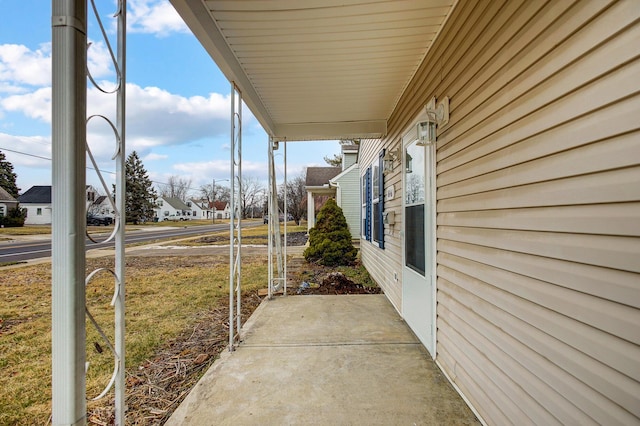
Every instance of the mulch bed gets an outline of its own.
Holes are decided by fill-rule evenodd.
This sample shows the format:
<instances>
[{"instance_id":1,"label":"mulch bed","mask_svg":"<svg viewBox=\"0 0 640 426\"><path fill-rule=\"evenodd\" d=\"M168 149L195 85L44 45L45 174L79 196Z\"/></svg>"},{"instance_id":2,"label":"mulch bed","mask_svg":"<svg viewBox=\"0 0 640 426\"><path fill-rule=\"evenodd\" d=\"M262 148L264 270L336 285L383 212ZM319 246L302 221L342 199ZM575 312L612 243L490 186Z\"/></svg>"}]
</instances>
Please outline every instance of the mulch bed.
<instances>
[{"instance_id":1,"label":"mulch bed","mask_svg":"<svg viewBox=\"0 0 640 426\"><path fill-rule=\"evenodd\" d=\"M127 406L126 425L163 425L203 375L228 345L229 313L228 305L225 301L211 311L200 313L193 327L185 331L177 338L169 342L157 352L153 358L148 360L136 370L128 369L126 383L126 402ZM111 398L97 403L89 404L88 418L89 424L106 425L114 425L114 400ZM242 321L246 321L261 302L256 293L242 296Z\"/></svg>"},{"instance_id":2,"label":"mulch bed","mask_svg":"<svg viewBox=\"0 0 640 426\"><path fill-rule=\"evenodd\" d=\"M292 294L307 295L335 295L358 294L380 294L382 290L378 287L369 287L356 283L340 272L335 271L335 268L308 262L301 258L297 258L289 261L289 268L288 279Z\"/></svg>"}]
</instances>

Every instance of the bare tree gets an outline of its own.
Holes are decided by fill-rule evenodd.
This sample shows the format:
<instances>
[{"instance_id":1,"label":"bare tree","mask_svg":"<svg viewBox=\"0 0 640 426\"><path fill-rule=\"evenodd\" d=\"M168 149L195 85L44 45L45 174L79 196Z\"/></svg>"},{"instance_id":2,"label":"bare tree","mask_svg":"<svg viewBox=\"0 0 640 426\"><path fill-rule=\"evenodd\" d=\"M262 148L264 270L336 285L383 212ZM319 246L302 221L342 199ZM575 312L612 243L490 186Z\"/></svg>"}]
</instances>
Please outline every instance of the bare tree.
<instances>
[{"instance_id":1,"label":"bare tree","mask_svg":"<svg viewBox=\"0 0 640 426\"><path fill-rule=\"evenodd\" d=\"M216 183L215 188L215 194L213 191L213 183L201 185L199 190L201 198L205 199L209 202L219 201L226 202L230 202L230 190L228 186L223 186Z\"/></svg>"},{"instance_id":2,"label":"bare tree","mask_svg":"<svg viewBox=\"0 0 640 426\"><path fill-rule=\"evenodd\" d=\"M241 214L244 219L252 213L260 209L262 205L266 192L264 185L255 177L243 177L242 181L240 185L242 189L242 196L240 200L240 204Z\"/></svg>"},{"instance_id":3,"label":"bare tree","mask_svg":"<svg viewBox=\"0 0 640 426\"><path fill-rule=\"evenodd\" d=\"M181 200L186 200L192 183L191 179L187 180L179 177L180 176L170 176L166 184L159 185L159 195L162 197L166 197L177 198Z\"/></svg>"},{"instance_id":4,"label":"bare tree","mask_svg":"<svg viewBox=\"0 0 640 426\"><path fill-rule=\"evenodd\" d=\"M291 215L298 226L301 220L307 214L307 206L306 177L306 171L303 171L302 173L291 180L287 182L286 188L287 202L287 213ZM284 185L281 185L279 189L279 206L283 211L284 199Z\"/></svg>"}]
</instances>

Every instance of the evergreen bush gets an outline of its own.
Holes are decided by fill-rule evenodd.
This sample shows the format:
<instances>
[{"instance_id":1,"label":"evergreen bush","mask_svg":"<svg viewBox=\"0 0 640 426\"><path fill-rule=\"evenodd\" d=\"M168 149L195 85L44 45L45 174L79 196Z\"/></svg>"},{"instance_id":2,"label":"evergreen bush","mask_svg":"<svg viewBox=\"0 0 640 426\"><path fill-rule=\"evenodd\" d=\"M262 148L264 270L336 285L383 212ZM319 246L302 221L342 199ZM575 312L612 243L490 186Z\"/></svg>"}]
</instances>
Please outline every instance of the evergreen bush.
<instances>
[{"instance_id":1,"label":"evergreen bush","mask_svg":"<svg viewBox=\"0 0 640 426\"><path fill-rule=\"evenodd\" d=\"M27 212L26 209L23 209L18 206L8 209L7 216L0 216L0 226L5 227L20 227L24 226L25 221Z\"/></svg>"},{"instance_id":2,"label":"evergreen bush","mask_svg":"<svg viewBox=\"0 0 640 426\"><path fill-rule=\"evenodd\" d=\"M329 199L320 210L317 217L316 224L309 232L309 247L305 250L304 255L307 261L329 266L346 265L351 265L355 261L357 253L357 249L353 246L351 234L350 235L345 217L342 210L333 199Z\"/></svg>"}]
</instances>

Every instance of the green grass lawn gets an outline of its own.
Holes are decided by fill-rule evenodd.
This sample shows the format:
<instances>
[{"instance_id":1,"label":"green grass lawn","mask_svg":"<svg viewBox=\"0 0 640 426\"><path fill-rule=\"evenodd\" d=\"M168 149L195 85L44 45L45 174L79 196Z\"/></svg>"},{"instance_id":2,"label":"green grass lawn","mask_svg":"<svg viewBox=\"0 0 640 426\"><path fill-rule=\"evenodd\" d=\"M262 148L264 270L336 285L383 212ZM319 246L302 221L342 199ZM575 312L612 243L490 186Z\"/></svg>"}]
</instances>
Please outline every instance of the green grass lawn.
<instances>
[{"instance_id":1,"label":"green grass lawn","mask_svg":"<svg viewBox=\"0 0 640 426\"><path fill-rule=\"evenodd\" d=\"M48 263L3 271L0 280L0 387L2 394L0 401L0 424L46 424L51 408L51 267ZM131 257L127 259L127 286L126 290L127 320L126 346L127 350L127 368L135 368L151 357L157 348L190 327L198 314L228 300L228 261L207 256L183 256L179 257ZM87 321L87 360L90 364L87 379L87 393L89 397L97 395L110 379L113 363L112 355L91 324ZM113 333L113 310L109 305L113 292L113 279L107 273L98 275L87 287L87 305L92 314L111 338ZM266 286L267 266L262 258L243 260L243 288L249 292ZM88 259L88 269L110 266L112 259L106 258ZM93 343L98 343L104 350L99 354Z\"/></svg>"}]
</instances>

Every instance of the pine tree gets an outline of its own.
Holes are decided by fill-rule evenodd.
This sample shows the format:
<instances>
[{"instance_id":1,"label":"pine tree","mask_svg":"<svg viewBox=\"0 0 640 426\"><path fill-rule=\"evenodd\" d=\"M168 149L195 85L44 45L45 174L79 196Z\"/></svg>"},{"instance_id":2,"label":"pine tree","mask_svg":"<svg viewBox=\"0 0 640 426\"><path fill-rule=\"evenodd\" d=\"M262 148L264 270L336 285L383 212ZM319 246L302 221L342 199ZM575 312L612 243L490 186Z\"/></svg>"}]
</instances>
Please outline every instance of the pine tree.
<instances>
[{"instance_id":1,"label":"pine tree","mask_svg":"<svg viewBox=\"0 0 640 426\"><path fill-rule=\"evenodd\" d=\"M136 223L151 220L154 216L155 199L157 198L157 194L139 157L135 150L127 157L125 171L126 190L125 201L125 205L126 221Z\"/></svg>"},{"instance_id":2,"label":"pine tree","mask_svg":"<svg viewBox=\"0 0 640 426\"><path fill-rule=\"evenodd\" d=\"M20 190L17 186L16 182L17 178L16 174L13 171L13 166L10 162L6 160L5 154L0 150L0 187L4 188L9 194L15 198L17 198Z\"/></svg>"},{"instance_id":3,"label":"pine tree","mask_svg":"<svg viewBox=\"0 0 640 426\"><path fill-rule=\"evenodd\" d=\"M345 218L342 210L336 203L334 199L329 199L323 206L318 214L316 225L309 231L309 247L304 251L305 260L329 266L345 265L349 265L353 263L357 255L357 251L352 242L352 238Z\"/></svg>"}]
</instances>

